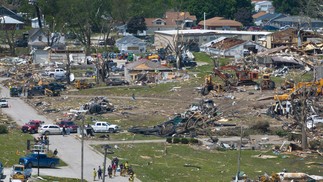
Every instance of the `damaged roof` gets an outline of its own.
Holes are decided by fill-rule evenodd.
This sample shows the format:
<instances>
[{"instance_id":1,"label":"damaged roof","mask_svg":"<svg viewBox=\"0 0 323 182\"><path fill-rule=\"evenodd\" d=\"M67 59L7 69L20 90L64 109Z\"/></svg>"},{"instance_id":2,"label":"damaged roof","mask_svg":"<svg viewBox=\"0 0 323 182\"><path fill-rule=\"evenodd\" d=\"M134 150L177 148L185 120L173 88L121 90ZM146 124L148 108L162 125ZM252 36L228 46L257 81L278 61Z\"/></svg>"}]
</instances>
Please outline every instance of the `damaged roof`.
<instances>
[{"instance_id":1,"label":"damaged roof","mask_svg":"<svg viewBox=\"0 0 323 182\"><path fill-rule=\"evenodd\" d=\"M126 69L130 70L145 71L156 71L154 70L163 71L171 71L172 69L161 65L160 63L153 62L147 59L141 59L139 60L125 65Z\"/></svg>"},{"instance_id":2,"label":"damaged roof","mask_svg":"<svg viewBox=\"0 0 323 182\"><path fill-rule=\"evenodd\" d=\"M235 46L243 43L247 41L239 39L231 38L226 38L222 40L214 43L210 45L212 46L209 47L223 50L225 50L229 49Z\"/></svg>"},{"instance_id":3,"label":"damaged roof","mask_svg":"<svg viewBox=\"0 0 323 182\"><path fill-rule=\"evenodd\" d=\"M274 56L270 58L273 60L271 61L276 62L287 63L294 64L303 65L301 62L297 61L294 57L288 56Z\"/></svg>"},{"instance_id":4,"label":"damaged roof","mask_svg":"<svg viewBox=\"0 0 323 182\"><path fill-rule=\"evenodd\" d=\"M118 40L117 41L116 43L119 44L144 44L146 43L142 40L132 35L128 35Z\"/></svg>"}]
</instances>

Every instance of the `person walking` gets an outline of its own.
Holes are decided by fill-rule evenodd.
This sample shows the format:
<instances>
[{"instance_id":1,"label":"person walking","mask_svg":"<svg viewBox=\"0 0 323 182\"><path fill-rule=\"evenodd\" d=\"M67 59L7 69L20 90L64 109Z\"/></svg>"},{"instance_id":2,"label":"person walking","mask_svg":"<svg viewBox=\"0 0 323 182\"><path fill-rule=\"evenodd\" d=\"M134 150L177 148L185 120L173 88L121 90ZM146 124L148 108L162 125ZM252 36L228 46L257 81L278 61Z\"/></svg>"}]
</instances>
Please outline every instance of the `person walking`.
<instances>
[{"instance_id":1,"label":"person walking","mask_svg":"<svg viewBox=\"0 0 323 182\"><path fill-rule=\"evenodd\" d=\"M62 133L64 137L66 133L66 128L64 124L63 126Z\"/></svg>"},{"instance_id":2,"label":"person walking","mask_svg":"<svg viewBox=\"0 0 323 182\"><path fill-rule=\"evenodd\" d=\"M102 170L100 166L99 167L99 168L97 172L98 174L98 178L99 180L102 179Z\"/></svg>"},{"instance_id":3,"label":"person walking","mask_svg":"<svg viewBox=\"0 0 323 182\"><path fill-rule=\"evenodd\" d=\"M128 173L129 165L127 160L124 165L124 174L126 175Z\"/></svg>"},{"instance_id":4,"label":"person walking","mask_svg":"<svg viewBox=\"0 0 323 182\"><path fill-rule=\"evenodd\" d=\"M93 170L93 181L95 181L96 180L97 172L95 168Z\"/></svg>"},{"instance_id":5,"label":"person walking","mask_svg":"<svg viewBox=\"0 0 323 182\"><path fill-rule=\"evenodd\" d=\"M115 160L112 165L113 176L116 176L116 172L117 168Z\"/></svg>"},{"instance_id":6,"label":"person walking","mask_svg":"<svg viewBox=\"0 0 323 182\"><path fill-rule=\"evenodd\" d=\"M123 176L124 166L121 162L119 166L120 168L120 176Z\"/></svg>"},{"instance_id":7,"label":"person walking","mask_svg":"<svg viewBox=\"0 0 323 182\"><path fill-rule=\"evenodd\" d=\"M112 169L111 165L109 165L108 170L109 179L110 178L112 178Z\"/></svg>"}]
</instances>

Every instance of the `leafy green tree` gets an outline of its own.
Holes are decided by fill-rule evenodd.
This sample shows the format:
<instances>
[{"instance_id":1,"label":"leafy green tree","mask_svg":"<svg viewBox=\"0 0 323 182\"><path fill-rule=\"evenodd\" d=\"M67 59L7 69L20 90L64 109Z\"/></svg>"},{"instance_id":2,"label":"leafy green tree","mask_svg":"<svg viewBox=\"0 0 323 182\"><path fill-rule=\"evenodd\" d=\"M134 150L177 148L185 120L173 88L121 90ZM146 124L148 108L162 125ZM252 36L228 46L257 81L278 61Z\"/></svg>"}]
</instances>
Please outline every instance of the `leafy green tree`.
<instances>
[{"instance_id":1,"label":"leafy green tree","mask_svg":"<svg viewBox=\"0 0 323 182\"><path fill-rule=\"evenodd\" d=\"M127 24L127 28L128 32L133 34L137 34L138 31L142 31L147 30L147 29L144 17L134 16L136 17L131 18Z\"/></svg>"},{"instance_id":2,"label":"leafy green tree","mask_svg":"<svg viewBox=\"0 0 323 182\"><path fill-rule=\"evenodd\" d=\"M301 4L300 0L273 0L272 2L274 7L277 12L282 13L293 15L298 15L301 9Z\"/></svg>"},{"instance_id":3,"label":"leafy green tree","mask_svg":"<svg viewBox=\"0 0 323 182\"><path fill-rule=\"evenodd\" d=\"M239 8L237 12L234 14L235 20L240 22L241 23L245 26L249 26L253 24L252 14L251 11L246 8Z\"/></svg>"}]
</instances>

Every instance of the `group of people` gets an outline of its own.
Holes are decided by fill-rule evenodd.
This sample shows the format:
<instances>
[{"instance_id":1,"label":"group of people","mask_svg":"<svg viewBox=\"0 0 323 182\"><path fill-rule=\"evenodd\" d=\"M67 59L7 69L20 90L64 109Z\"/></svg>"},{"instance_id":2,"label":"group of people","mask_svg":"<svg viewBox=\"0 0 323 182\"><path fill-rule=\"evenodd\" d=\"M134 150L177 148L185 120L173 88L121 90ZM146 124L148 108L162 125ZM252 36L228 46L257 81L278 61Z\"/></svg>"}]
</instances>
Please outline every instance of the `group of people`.
<instances>
[{"instance_id":1,"label":"group of people","mask_svg":"<svg viewBox=\"0 0 323 182\"><path fill-rule=\"evenodd\" d=\"M70 128L65 126L66 125L63 125L62 130L62 134L63 136L71 134L70 133Z\"/></svg>"},{"instance_id":2,"label":"group of people","mask_svg":"<svg viewBox=\"0 0 323 182\"><path fill-rule=\"evenodd\" d=\"M46 135L41 135L40 137L34 138L34 141L36 145L38 144L41 145L39 144L49 145L49 137Z\"/></svg>"},{"instance_id":3,"label":"group of people","mask_svg":"<svg viewBox=\"0 0 323 182\"><path fill-rule=\"evenodd\" d=\"M130 182L134 181L134 172L132 168L127 161L124 163L120 163L119 165L119 160L116 156L111 162L111 165L108 166L107 171L108 177L111 178L115 176L116 176L117 171L119 171L121 176L125 177L125 176L129 175L129 180ZM103 178L103 170L105 170L106 169L102 169L100 165L97 171L94 167L93 172L93 179L95 182L97 175L99 180Z\"/></svg>"}]
</instances>

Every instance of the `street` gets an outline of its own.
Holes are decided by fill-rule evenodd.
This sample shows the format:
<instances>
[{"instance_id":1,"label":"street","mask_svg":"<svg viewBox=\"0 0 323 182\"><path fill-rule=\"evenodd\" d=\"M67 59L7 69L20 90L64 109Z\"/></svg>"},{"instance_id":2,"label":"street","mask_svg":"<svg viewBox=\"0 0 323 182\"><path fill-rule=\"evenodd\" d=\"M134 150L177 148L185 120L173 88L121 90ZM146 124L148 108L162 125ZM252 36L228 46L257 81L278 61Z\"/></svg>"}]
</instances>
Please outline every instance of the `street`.
<instances>
[{"instance_id":1,"label":"street","mask_svg":"<svg viewBox=\"0 0 323 182\"><path fill-rule=\"evenodd\" d=\"M61 135L49 135L50 145L50 150L58 149L58 157L69 165L64 167L59 167L55 169L43 168L40 169L40 175L44 175L64 177L73 178L81 178L81 141L75 138L75 134L63 136ZM3 108L2 112L10 116L18 125L22 125L32 119L42 120L46 123L53 123L53 121L49 119L42 115L39 115L34 109L19 98L15 97L9 97L9 90L1 85L1 97L8 97L9 108ZM85 180L89 181L93 181L93 167L97 170L99 166L103 167L104 156L98 152L94 151L91 146L84 142L84 166L83 175ZM113 181L124 182L128 181L128 177L121 177L118 175L111 179L106 179L109 181ZM5 171L6 179L3 181L8 182L9 178L10 169L6 167ZM33 168L33 175L37 175L37 168ZM111 160L107 159L107 166L111 164ZM135 181L139 181L137 178ZM35 134L36 136L39 134Z\"/></svg>"}]
</instances>

